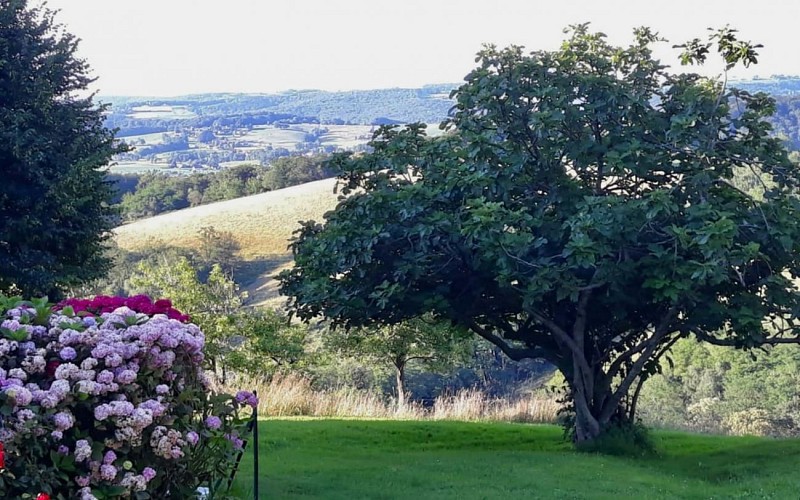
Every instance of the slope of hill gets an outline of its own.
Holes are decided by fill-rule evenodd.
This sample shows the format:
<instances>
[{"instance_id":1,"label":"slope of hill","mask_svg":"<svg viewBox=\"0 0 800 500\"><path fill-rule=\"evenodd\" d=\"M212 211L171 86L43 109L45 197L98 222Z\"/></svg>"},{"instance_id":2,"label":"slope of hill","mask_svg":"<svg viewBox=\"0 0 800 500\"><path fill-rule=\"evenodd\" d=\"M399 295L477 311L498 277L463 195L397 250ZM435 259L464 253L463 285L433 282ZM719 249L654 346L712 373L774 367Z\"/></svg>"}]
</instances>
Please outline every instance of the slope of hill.
<instances>
[{"instance_id":1,"label":"slope of hill","mask_svg":"<svg viewBox=\"0 0 800 500\"><path fill-rule=\"evenodd\" d=\"M270 192L196 207L160 215L115 228L115 240L122 249L135 250L150 247L159 242L177 247L194 248L199 244L198 231L204 227L213 226L216 230L231 232L241 246L240 255L245 262L245 274L249 276L242 284L250 296L250 303L257 305L269 303L274 304L278 297L273 275L291 264L291 255L287 247L293 231L299 227L299 221L312 219L321 220L324 213L336 206L337 196L334 192L335 179L327 179Z\"/></svg>"}]
</instances>

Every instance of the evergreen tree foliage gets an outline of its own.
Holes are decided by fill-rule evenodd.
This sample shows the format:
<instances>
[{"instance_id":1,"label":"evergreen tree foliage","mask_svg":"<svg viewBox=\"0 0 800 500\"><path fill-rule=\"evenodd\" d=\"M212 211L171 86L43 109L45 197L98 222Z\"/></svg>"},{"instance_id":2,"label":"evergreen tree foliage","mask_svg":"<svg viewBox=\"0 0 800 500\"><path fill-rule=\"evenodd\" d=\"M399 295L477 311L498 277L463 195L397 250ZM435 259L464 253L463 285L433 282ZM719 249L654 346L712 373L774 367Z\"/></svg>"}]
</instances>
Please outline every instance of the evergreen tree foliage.
<instances>
[{"instance_id":1,"label":"evergreen tree foliage","mask_svg":"<svg viewBox=\"0 0 800 500\"><path fill-rule=\"evenodd\" d=\"M88 281L104 274L108 264L102 253L103 241L107 239L114 222L110 203L112 191L105 181L102 169L117 150L112 132L103 127L104 108L95 106L86 89L92 82L86 62L76 56L77 38L64 31L55 21L53 12L43 7L31 7L26 0L0 0L0 176L0 291L16 291L28 296L48 294L54 299L65 287Z\"/></svg>"}]
</instances>

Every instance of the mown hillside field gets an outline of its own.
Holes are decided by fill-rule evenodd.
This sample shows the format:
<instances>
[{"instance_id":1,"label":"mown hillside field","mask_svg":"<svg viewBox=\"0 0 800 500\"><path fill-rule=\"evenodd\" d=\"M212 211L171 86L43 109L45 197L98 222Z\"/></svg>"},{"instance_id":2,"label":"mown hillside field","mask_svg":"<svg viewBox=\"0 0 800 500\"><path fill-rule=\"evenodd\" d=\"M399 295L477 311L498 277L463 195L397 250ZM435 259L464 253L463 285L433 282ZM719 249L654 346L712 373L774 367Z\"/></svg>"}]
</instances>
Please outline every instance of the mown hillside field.
<instances>
[{"instance_id":1,"label":"mown hillside field","mask_svg":"<svg viewBox=\"0 0 800 500\"><path fill-rule=\"evenodd\" d=\"M273 274L290 265L291 257L288 246L292 234L302 220L322 220L323 214L335 206L338 196L334 193L335 179L328 179L260 194L172 212L141 220L118 227L115 231L115 241L124 250L140 250L160 244L188 248L196 248L200 241L199 232L202 227L212 227L218 231L231 232L241 248L240 256L244 261L252 263L254 274L249 275L249 280L241 282L249 293L251 304L261 304L276 297L275 282L270 278Z\"/></svg>"}]
</instances>

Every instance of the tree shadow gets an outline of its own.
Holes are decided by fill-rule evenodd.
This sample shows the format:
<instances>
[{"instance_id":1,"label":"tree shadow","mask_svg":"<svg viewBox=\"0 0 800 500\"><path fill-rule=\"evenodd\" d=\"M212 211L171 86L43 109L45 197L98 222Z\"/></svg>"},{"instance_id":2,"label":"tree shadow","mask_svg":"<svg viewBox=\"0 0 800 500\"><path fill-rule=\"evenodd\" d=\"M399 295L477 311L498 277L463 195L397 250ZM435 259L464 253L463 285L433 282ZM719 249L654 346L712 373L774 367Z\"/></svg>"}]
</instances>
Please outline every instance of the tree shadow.
<instances>
[{"instance_id":1,"label":"tree shadow","mask_svg":"<svg viewBox=\"0 0 800 500\"><path fill-rule=\"evenodd\" d=\"M279 272L289 267L293 261L292 254L273 254L275 255L260 256L256 258L239 262L234 273L234 278L248 294L247 305L258 305L278 301L280 296L278 289L279 284L275 277Z\"/></svg>"},{"instance_id":2,"label":"tree shadow","mask_svg":"<svg viewBox=\"0 0 800 500\"><path fill-rule=\"evenodd\" d=\"M660 448L665 451L660 456L646 459L649 462L657 462L658 467L665 472L685 477L698 479L712 483L722 483L760 476L795 474L800 462L800 439L775 439L751 437L734 438L714 436L668 434L661 436Z\"/></svg>"}]
</instances>

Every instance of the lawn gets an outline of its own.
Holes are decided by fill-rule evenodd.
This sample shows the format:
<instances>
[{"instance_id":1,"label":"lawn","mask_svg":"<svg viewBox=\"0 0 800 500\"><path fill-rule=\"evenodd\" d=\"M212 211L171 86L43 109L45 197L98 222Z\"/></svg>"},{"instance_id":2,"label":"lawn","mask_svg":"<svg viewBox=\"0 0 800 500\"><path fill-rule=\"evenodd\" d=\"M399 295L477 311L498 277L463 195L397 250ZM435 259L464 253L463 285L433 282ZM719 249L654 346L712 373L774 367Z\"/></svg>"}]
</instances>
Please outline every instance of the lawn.
<instances>
[{"instance_id":1,"label":"lawn","mask_svg":"<svg viewBox=\"0 0 800 500\"><path fill-rule=\"evenodd\" d=\"M507 499L530 498L554 499L765 498L797 498L800 487L800 441L694 435L674 432L655 432L661 456L644 459L621 458L577 453L561 439L561 429L554 426L515 424L426 421L307 420L261 420L260 425L261 498L382 499ZM239 498L252 498L252 457L249 452L243 461L232 492Z\"/></svg>"}]
</instances>

